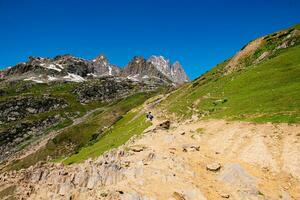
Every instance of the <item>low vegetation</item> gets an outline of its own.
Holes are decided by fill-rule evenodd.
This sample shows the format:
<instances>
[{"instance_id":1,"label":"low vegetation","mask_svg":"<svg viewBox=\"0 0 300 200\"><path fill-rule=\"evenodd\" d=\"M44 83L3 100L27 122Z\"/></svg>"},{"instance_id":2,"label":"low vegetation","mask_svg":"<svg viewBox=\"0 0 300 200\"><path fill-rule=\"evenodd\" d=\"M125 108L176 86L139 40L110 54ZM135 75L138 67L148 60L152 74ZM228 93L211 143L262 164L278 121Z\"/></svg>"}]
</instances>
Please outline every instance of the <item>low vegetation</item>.
<instances>
[{"instance_id":1,"label":"low vegetation","mask_svg":"<svg viewBox=\"0 0 300 200\"><path fill-rule=\"evenodd\" d=\"M110 128L105 131L98 139L95 143L89 146L83 148L76 154L63 160L64 164L69 164L81 161L91 157L93 158L100 155L111 148L115 148L123 144L131 138L132 136L141 134L145 129L152 124L148 121L147 122L144 115L145 114L131 111L126 114Z\"/></svg>"},{"instance_id":2,"label":"low vegetation","mask_svg":"<svg viewBox=\"0 0 300 200\"><path fill-rule=\"evenodd\" d=\"M242 120L260 122L275 122L300 123L300 100L299 96L300 86L300 45L296 45L282 50L273 57L258 64L250 66L243 70L224 76L219 76L217 72L227 63L222 63L211 71L205 74L191 83L184 86L175 91L165 100L161 106L170 112L175 113L180 117L186 118L194 115L198 115L205 118L223 118L233 120Z\"/></svg>"},{"instance_id":3,"label":"low vegetation","mask_svg":"<svg viewBox=\"0 0 300 200\"><path fill-rule=\"evenodd\" d=\"M54 138L47 143L46 146L40 149L34 153L26 157L21 160L16 161L8 167L11 169L18 169L25 168L33 164L43 160L49 159L49 155L52 159L56 159L62 156L70 156L74 154L78 154L79 158L76 160L74 156L75 161L84 159L84 156L80 156L81 149L95 143L95 141L101 142L97 144L103 144L101 141L103 135L106 135L105 130L108 126L109 127L118 121L123 122L122 117L123 115L133 108L141 104L155 93L138 93L131 96L104 107L98 111L94 113L87 119L77 125L67 128L62 132ZM73 158L69 160L66 160L66 163L71 163ZM116 134L108 137L120 137ZM126 137L119 141L123 143ZM103 150L107 148L106 145ZM132 134L129 131L128 134ZM122 143L116 143L117 145ZM103 138L104 140L107 136Z\"/></svg>"}]
</instances>

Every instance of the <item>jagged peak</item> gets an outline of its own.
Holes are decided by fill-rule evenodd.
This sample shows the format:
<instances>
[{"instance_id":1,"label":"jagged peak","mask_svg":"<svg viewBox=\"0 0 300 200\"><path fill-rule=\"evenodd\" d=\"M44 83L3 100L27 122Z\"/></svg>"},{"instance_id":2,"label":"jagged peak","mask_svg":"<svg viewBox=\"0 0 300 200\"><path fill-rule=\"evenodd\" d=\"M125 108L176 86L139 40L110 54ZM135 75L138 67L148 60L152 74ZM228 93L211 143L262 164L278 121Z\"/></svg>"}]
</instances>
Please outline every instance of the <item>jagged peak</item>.
<instances>
[{"instance_id":1,"label":"jagged peak","mask_svg":"<svg viewBox=\"0 0 300 200\"><path fill-rule=\"evenodd\" d=\"M134 56L130 62L128 63L137 63L138 65L138 63L146 61L146 59L142 56Z\"/></svg>"},{"instance_id":2,"label":"jagged peak","mask_svg":"<svg viewBox=\"0 0 300 200\"><path fill-rule=\"evenodd\" d=\"M91 61L94 62L105 62L103 61L108 62L108 60L106 56L104 55L106 54L101 54L103 53L100 54L95 58Z\"/></svg>"}]
</instances>

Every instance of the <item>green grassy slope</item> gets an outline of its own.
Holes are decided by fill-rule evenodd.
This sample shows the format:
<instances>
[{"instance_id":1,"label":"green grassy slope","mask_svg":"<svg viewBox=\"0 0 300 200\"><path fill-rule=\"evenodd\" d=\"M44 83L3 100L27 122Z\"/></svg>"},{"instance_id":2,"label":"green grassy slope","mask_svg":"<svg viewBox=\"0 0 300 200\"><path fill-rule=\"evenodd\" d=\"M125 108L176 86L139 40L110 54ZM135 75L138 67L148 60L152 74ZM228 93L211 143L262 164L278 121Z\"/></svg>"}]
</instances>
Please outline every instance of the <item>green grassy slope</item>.
<instances>
[{"instance_id":1,"label":"green grassy slope","mask_svg":"<svg viewBox=\"0 0 300 200\"><path fill-rule=\"evenodd\" d=\"M21 160L16 161L7 168L12 169L19 169L28 167L42 160L46 160L49 155L53 160L62 156L70 156L79 152L80 152L81 148L86 147L95 143L95 141L101 141L98 144L104 145L99 153L103 153L103 150L107 150L113 146L107 146L107 136L102 138L103 135L107 135L103 131L104 128L112 125L116 122L121 119L123 115L133 108L142 104L146 100L156 93L138 93L117 102L111 105L105 107L105 109L92 114L88 119L77 125L66 129L58 135L53 139L49 141L45 147L40 149L36 152L28 156ZM118 135L119 131L114 134L108 137L113 140L123 137ZM127 140L123 138L118 142L114 145L118 145ZM75 159L76 161L88 158L88 157L79 156L79 159ZM128 130L128 134L132 135L132 133ZM71 163L71 161L67 161L65 162ZM147 125L143 125L143 127ZM94 155L94 153L90 155Z\"/></svg>"},{"instance_id":2,"label":"green grassy slope","mask_svg":"<svg viewBox=\"0 0 300 200\"><path fill-rule=\"evenodd\" d=\"M138 135L142 133L145 129L151 125L150 121L146 121L145 116L141 113L130 111L122 118L118 121L109 129L104 132L102 137L97 141L93 144L82 149L76 154L63 160L64 164L69 164L82 161L90 157L94 158L102 154L106 151L112 148L115 148L123 144L127 141L134 135Z\"/></svg>"},{"instance_id":3,"label":"green grassy slope","mask_svg":"<svg viewBox=\"0 0 300 200\"><path fill-rule=\"evenodd\" d=\"M296 45L279 51L272 57L256 65L249 66L245 69L225 76L218 76L216 72L223 67L226 63L221 64L212 70L191 83L184 86L173 93L168 98L161 106L170 112L175 113L179 116L184 117L188 117L195 114L208 118L222 118L236 120L242 120L260 122L277 122L300 123L300 45Z\"/></svg>"}]
</instances>

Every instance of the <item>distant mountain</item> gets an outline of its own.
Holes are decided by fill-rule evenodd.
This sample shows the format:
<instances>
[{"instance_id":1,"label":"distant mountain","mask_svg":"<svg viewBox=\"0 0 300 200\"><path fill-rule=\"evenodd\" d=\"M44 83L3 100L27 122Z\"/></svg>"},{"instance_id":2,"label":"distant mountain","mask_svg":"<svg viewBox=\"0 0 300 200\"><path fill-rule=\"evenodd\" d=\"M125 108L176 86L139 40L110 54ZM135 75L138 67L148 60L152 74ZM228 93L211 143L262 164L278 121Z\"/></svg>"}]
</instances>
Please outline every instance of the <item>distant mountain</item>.
<instances>
[{"instance_id":1,"label":"distant mountain","mask_svg":"<svg viewBox=\"0 0 300 200\"><path fill-rule=\"evenodd\" d=\"M34 81L35 82L40 83L56 81L61 81L82 82L88 79L96 79L100 77L109 76L121 77L130 79L134 81L149 82L153 82L164 84L173 84L178 85L189 81L189 80L184 70L177 60L172 66L168 60L161 56L152 56L147 60L142 57L134 57L125 68L121 68L115 65L111 64L105 56L101 54L91 61L69 55L61 55L57 56L52 59L39 57L29 57L28 61L16 65L7 69L0 71L0 78L7 81L16 80Z\"/></svg>"},{"instance_id":2,"label":"distant mountain","mask_svg":"<svg viewBox=\"0 0 300 200\"><path fill-rule=\"evenodd\" d=\"M169 60L168 60L162 56L151 56L148 60L155 68L169 79L173 81L173 82L180 83L189 82L189 79L180 63L177 61L172 64L170 64Z\"/></svg>"}]
</instances>

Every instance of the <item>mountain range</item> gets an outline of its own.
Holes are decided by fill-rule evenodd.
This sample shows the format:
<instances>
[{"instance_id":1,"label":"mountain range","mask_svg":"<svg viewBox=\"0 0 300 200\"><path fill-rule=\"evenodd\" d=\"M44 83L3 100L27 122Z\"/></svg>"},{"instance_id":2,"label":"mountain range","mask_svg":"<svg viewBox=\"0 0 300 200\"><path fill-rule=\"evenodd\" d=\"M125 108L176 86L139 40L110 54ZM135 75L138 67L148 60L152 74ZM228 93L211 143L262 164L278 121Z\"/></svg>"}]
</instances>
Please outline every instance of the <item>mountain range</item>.
<instances>
[{"instance_id":1,"label":"mountain range","mask_svg":"<svg viewBox=\"0 0 300 200\"><path fill-rule=\"evenodd\" d=\"M179 85L189 81L189 79L180 63L177 61L172 64L167 59L162 56L152 56L147 60L139 55L135 57L123 68L117 66L110 63L104 55L100 55L92 60L87 60L69 55L61 55L53 58L54 59L38 57L29 57L28 61L16 65L7 69L0 71L0 78L6 80L18 80L33 81L39 83L58 81L82 82L88 79L95 79L100 77L109 76L126 78L135 81L147 82L152 81L163 84L172 84Z\"/></svg>"}]
</instances>

